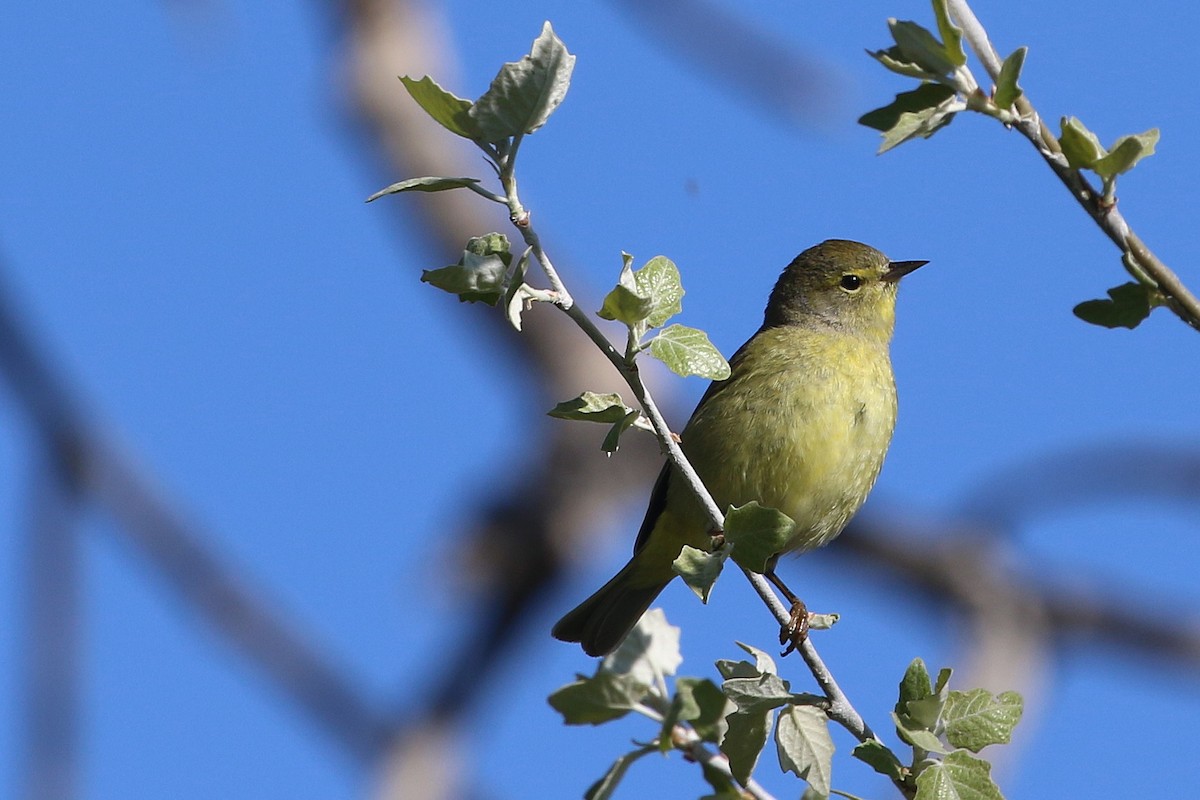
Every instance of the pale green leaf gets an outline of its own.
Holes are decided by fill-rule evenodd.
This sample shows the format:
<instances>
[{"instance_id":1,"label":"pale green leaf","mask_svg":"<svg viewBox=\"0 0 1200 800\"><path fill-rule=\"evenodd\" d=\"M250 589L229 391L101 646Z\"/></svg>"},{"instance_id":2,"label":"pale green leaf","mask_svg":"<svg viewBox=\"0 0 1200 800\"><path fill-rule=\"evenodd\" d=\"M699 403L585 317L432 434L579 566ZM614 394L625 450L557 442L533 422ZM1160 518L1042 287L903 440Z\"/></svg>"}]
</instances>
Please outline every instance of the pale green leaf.
<instances>
[{"instance_id":1,"label":"pale green leaf","mask_svg":"<svg viewBox=\"0 0 1200 800\"><path fill-rule=\"evenodd\" d=\"M409 191L434 192L464 187L479 183L479 179L464 177L424 177L404 180L393 184L371 195L365 202L371 202L383 196Z\"/></svg>"},{"instance_id":2,"label":"pale green leaf","mask_svg":"<svg viewBox=\"0 0 1200 800\"><path fill-rule=\"evenodd\" d=\"M680 646L681 628L669 624L661 608L653 608L646 612L616 650L605 657L601 662L599 671L631 676L636 682L655 688L663 676L673 675L682 661Z\"/></svg>"},{"instance_id":3,"label":"pale green leaf","mask_svg":"<svg viewBox=\"0 0 1200 800\"><path fill-rule=\"evenodd\" d=\"M470 139L478 139L478 130L470 115L472 103L445 90L428 76L415 80L403 75L400 79L408 92L427 114L445 128L456 135Z\"/></svg>"},{"instance_id":4,"label":"pale green leaf","mask_svg":"<svg viewBox=\"0 0 1200 800\"><path fill-rule=\"evenodd\" d=\"M1086 127L1081 121L1074 117L1063 117L1061 121L1060 145L1070 167L1077 169L1090 168L1106 153L1097 136Z\"/></svg>"},{"instance_id":5,"label":"pale green leaf","mask_svg":"<svg viewBox=\"0 0 1200 800\"><path fill-rule=\"evenodd\" d=\"M895 73L924 80L932 79L938 77L907 59L898 46L893 46L884 50L874 51L867 50L867 54L879 61L884 67Z\"/></svg>"},{"instance_id":6,"label":"pale green leaf","mask_svg":"<svg viewBox=\"0 0 1200 800\"><path fill-rule=\"evenodd\" d=\"M674 560L672 567L676 574L680 575L686 584L699 598L703 603L707 603L713 586L723 569L724 563L729 554L728 546L711 553L693 547L689 545L684 545L678 557Z\"/></svg>"},{"instance_id":7,"label":"pale green leaf","mask_svg":"<svg viewBox=\"0 0 1200 800\"><path fill-rule=\"evenodd\" d=\"M1004 692L996 697L982 688L966 692L950 691L943 716L946 737L950 744L976 752L989 745L1009 743L1012 733L1023 712L1023 700L1017 692Z\"/></svg>"},{"instance_id":8,"label":"pale green leaf","mask_svg":"<svg viewBox=\"0 0 1200 800\"><path fill-rule=\"evenodd\" d=\"M601 446L602 451L611 454L617 452L620 442L620 438L624 432L634 425L640 416L640 412L633 410L620 420L614 423L606 435Z\"/></svg>"},{"instance_id":9,"label":"pale green leaf","mask_svg":"<svg viewBox=\"0 0 1200 800\"><path fill-rule=\"evenodd\" d=\"M755 712L734 712L726 717L727 729L720 746L721 751L727 756L730 769L735 779L743 785L748 781L767 740L775 712L770 710Z\"/></svg>"},{"instance_id":10,"label":"pale green leaf","mask_svg":"<svg viewBox=\"0 0 1200 800\"><path fill-rule=\"evenodd\" d=\"M949 13L947 0L932 0L939 33L943 42L943 52L947 59L956 67L963 66L966 62L966 54L962 44L962 29L955 24Z\"/></svg>"},{"instance_id":11,"label":"pale green leaf","mask_svg":"<svg viewBox=\"0 0 1200 800\"><path fill-rule=\"evenodd\" d=\"M1009 109L1013 104L1024 92L1018 83L1028 49L1027 47L1020 47L1007 57L1004 61L997 79L993 101L996 106L1005 110Z\"/></svg>"},{"instance_id":12,"label":"pale green leaf","mask_svg":"<svg viewBox=\"0 0 1200 800\"><path fill-rule=\"evenodd\" d=\"M548 699L551 706L562 715L566 724L573 725L585 724L598 725L621 717L628 713L647 693L647 685L639 681L634 675L600 671L594 677L586 678L582 677L552 693Z\"/></svg>"},{"instance_id":13,"label":"pale green leaf","mask_svg":"<svg viewBox=\"0 0 1200 800\"><path fill-rule=\"evenodd\" d=\"M633 410L623 402L622 398L617 393L607 393L603 394L587 391L575 398L561 402L548 412L549 416L560 419L608 423L620 422Z\"/></svg>"},{"instance_id":14,"label":"pale green leaf","mask_svg":"<svg viewBox=\"0 0 1200 800\"><path fill-rule=\"evenodd\" d=\"M991 765L960 750L950 753L941 761L928 764L917 777L915 800L1003 800L1002 794L990 777Z\"/></svg>"},{"instance_id":15,"label":"pale green leaf","mask_svg":"<svg viewBox=\"0 0 1200 800\"><path fill-rule=\"evenodd\" d=\"M643 320L648 328L661 327L669 318L681 312L681 300L684 293L681 283L679 270L671 260L663 256L657 256L652 258L640 269L633 273L637 293L650 299L652 305L650 314Z\"/></svg>"},{"instance_id":16,"label":"pale green leaf","mask_svg":"<svg viewBox=\"0 0 1200 800\"><path fill-rule=\"evenodd\" d=\"M950 122L963 105L952 88L941 84L925 83L915 90L898 94L893 102L887 106L869 112L860 118L859 123L883 132L883 140L878 152L882 153L916 137L927 138Z\"/></svg>"},{"instance_id":17,"label":"pale green leaf","mask_svg":"<svg viewBox=\"0 0 1200 800\"><path fill-rule=\"evenodd\" d=\"M1155 128L1140 134L1122 136L1105 155L1095 162L1091 167L1103 180L1108 181L1130 170L1142 159L1153 154L1160 135L1159 130Z\"/></svg>"},{"instance_id":18,"label":"pale green leaf","mask_svg":"<svg viewBox=\"0 0 1200 800\"><path fill-rule=\"evenodd\" d=\"M653 298L638 287L637 280L631 268L632 258L623 253L623 264L617 285L606 295L601 308L597 313L601 318L618 321L632 328L645 320L653 313L655 304Z\"/></svg>"},{"instance_id":19,"label":"pale green leaf","mask_svg":"<svg viewBox=\"0 0 1200 800\"><path fill-rule=\"evenodd\" d=\"M740 507L730 507L726 513L724 531L726 541L734 545L731 556L740 566L760 574L766 571L771 560L785 549L795 530L795 522L778 510L760 505L756 500Z\"/></svg>"},{"instance_id":20,"label":"pale green leaf","mask_svg":"<svg viewBox=\"0 0 1200 800\"><path fill-rule=\"evenodd\" d=\"M755 658L755 668L759 674L777 674L778 670L774 661L770 654L763 650L739 641L735 643L742 649Z\"/></svg>"},{"instance_id":21,"label":"pale green leaf","mask_svg":"<svg viewBox=\"0 0 1200 800\"><path fill-rule=\"evenodd\" d=\"M651 354L663 362L674 372L684 377L695 375L715 380L724 380L730 376L729 364L708 338L703 331L683 325L675 324L664 329L651 340L649 348Z\"/></svg>"},{"instance_id":22,"label":"pale green leaf","mask_svg":"<svg viewBox=\"0 0 1200 800\"><path fill-rule=\"evenodd\" d=\"M443 290L457 295L462 302L484 302L490 305L495 305L502 295L508 266L498 254L481 256L465 251L459 264L433 270L426 270L422 272L421 280Z\"/></svg>"},{"instance_id":23,"label":"pale green leaf","mask_svg":"<svg viewBox=\"0 0 1200 800\"><path fill-rule=\"evenodd\" d=\"M478 99L468 112L481 141L496 143L518 134L531 133L541 127L564 98L569 86L576 57L568 52L547 21L541 33L533 43L530 54L515 62L506 63L493 80L487 92Z\"/></svg>"},{"instance_id":24,"label":"pale green leaf","mask_svg":"<svg viewBox=\"0 0 1200 800\"><path fill-rule=\"evenodd\" d=\"M910 720L892 711L892 717L895 724L897 734L901 740L908 744L930 752L941 753L947 752L947 748L933 731L913 725Z\"/></svg>"},{"instance_id":25,"label":"pale green leaf","mask_svg":"<svg viewBox=\"0 0 1200 800\"><path fill-rule=\"evenodd\" d=\"M888 25L902 56L908 61L937 76L944 76L954 71L955 65L948 55L946 47L929 31L917 23L910 21L900 21L893 18L888 20Z\"/></svg>"},{"instance_id":26,"label":"pale green leaf","mask_svg":"<svg viewBox=\"0 0 1200 800\"><path fill-rule=\"evenodd\" d=\"M831 790L832 757L834 752L834 744L828 730L828 718L822 710L809 706L798 706L792 705L781 712L776 722L775 735L779 762L782 772L790 771L808 782L812 789L821 795L828 796Z\"/></svg>"},{"instance_id":27,"label":"pale green leaf","mask_svg":"<svg viewBox=\"0 0 1200 800\"><path fill-rule=\"evenodd\" d=\"M676 698L683 696L687 698L680 701L681 708L680 719L689 722L698 735L705 741L717 744L724 734L726 726L725 717L736 710L736 706L729 701L715 683L707 679L681 677L675 680ZM693 716L692 709L696 712Z\"/></svg>"},{"instance_id":28,"label":"pale green leaf","mask_svg":"<svg viewBox=\"0 0 1200 800\"><path fill-rule=\"evenodd\" d=\"M892 751L882 743L876 740L870 740L857 745L852 752L852 755L870 766L877 772L893 780L900 780L903 776L903 765Z\"/></svg>"}]
</instances>

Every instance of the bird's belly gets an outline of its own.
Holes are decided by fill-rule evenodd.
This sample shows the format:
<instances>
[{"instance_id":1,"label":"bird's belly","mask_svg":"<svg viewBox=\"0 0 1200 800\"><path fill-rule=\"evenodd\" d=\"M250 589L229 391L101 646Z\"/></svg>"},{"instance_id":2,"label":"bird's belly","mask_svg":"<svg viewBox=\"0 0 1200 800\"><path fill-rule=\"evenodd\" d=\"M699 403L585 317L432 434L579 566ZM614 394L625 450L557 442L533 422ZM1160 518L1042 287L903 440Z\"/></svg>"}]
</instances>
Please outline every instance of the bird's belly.
<instances>
[{"instance_id":1,"label":"bird's belly","mask_svg":"<svg viewBox=\"0 0 1200 800\"><path fill-rule=\"evenodd\" d=\"M721 510L753 501L781 510L797 523L787 551L802 551L821 546L837 535L865 500L879 473L895 421L895 393L889 366L884 361L879 367L851 376L832 371L825 374L776 374L770 386L754 381L752 390L733 385L716 397L705 415L699 416L684 434L684 447ZM729 429L718 417L728 414L739 421L737 436L696 435L696 428ZM703 443L701 447L689 448L689 438Z\"/></svg>"}]
</instances>

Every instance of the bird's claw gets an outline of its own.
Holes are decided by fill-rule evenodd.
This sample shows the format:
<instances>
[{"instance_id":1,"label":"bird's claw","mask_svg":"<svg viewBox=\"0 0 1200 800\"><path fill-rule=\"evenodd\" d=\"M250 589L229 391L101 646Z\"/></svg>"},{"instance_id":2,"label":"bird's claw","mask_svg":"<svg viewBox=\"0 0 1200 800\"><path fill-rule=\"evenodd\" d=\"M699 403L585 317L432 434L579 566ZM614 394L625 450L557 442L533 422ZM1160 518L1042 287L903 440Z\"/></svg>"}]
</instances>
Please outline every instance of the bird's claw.
<instances>
[{"instance_id":1,"label":"bird's claw","mask_svg":"<svg viewBox=\"0 0 1200 800\"><path fill-rule=\"evenodd\" d=\"M788 624L781 626L779 637L780 644L786 646L780 657L786 656L795 650L807 638L809 630L809 614L806 604L798 598L793 600Z\"/></svg>"}]
</instances>

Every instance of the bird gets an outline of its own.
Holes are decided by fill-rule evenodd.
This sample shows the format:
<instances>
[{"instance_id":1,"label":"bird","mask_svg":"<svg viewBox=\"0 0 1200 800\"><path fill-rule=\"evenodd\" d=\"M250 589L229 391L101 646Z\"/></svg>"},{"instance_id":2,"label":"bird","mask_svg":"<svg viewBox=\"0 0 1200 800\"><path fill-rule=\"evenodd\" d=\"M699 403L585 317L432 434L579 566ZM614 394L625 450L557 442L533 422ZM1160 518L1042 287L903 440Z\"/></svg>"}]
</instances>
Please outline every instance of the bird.
<instances>
[{"instance_id":1,"label":"bird","mask_svg":"<svg viewBox=\"0 0 1200 800\"><path fill-rule=\"evenodd\" d=\"M788 515L795 525L782 551L772 559L767 575L791 597L794 614L804 606L774 576L774 563L782 553L802 553L829 543L863 505L879 474L893 434L897 412L897 396L889 349L894 327L898 281L928 261L891 261L877 249L852 240L830 239L803 251L783 271L770 294L761 327L730 359L730 377L710 384L679 436L680 447L721 510L755 501ZM603 656L616 649L658 595L676 575L671 566L685 545L712 551L715 532L702 506L669 459L655 482L631 559L613 578L556 623L551 634L561 641L579 643L589 656Z\"/></svg>"}]
</instances>

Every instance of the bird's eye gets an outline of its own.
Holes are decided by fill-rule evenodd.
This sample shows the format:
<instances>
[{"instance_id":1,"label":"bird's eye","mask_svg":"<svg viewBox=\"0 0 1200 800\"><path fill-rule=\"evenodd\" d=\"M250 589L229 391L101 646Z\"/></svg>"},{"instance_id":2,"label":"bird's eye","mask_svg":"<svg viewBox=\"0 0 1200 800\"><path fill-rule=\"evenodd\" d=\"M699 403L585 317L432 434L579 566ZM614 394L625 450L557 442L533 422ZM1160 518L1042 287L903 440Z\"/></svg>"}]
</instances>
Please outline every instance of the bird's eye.
<instances>
[{"instance_id":1,"label":"bird's eye","mask_svg":"<svg viewBox=\"0 0 1200 800\"><path fill-rule=\"evenodd\" d=\"M840 287L849 292L855 292L862 287L862 280L858 275L852 274L845 274L840 281Z\"/></svg>"}]
</instances>

